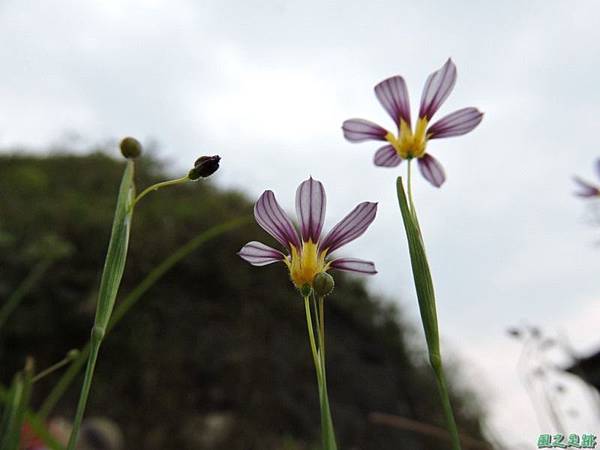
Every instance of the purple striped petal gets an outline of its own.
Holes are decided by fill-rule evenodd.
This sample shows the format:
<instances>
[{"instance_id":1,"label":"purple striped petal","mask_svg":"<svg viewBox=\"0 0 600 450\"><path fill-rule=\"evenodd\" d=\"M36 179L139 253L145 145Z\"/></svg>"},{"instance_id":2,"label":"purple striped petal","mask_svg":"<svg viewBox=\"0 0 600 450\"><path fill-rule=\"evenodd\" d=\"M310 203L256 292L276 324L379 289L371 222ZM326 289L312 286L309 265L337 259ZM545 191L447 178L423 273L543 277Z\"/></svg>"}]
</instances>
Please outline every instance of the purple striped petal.
<instances>
[{"instance_id":1,"label":"purple striped petal","mask_svg":"<svg viewBox=\"0 0 600 450\"><path fill-rule=\"evenodd\" d=\"M289 249L291 244L300 249L300 241L296 230L291 221L276 200L273 192L267 189L260 197L256 203L254 209L254 213L257 223L268 233L284 246Z\"/></svg>"},{"instance_id":2,"label":"purple striped petal","mask_svg":"<svg viewBox=\"0 0 600 450\"><path fill-rule=\"evenodd\" d=\"M447 115L432 125L427 131L429 139L443 138L463 135L471 131L482 121L483 113L472 107L468 107L456 111Z\"/></svg>"},{"instance_id":3,"label":"purple striped petal","mask_svg":"<svg viewBox=\"0 0 600 450\"><path fill-rule=\"evenodd\" d=\"M325 218L326 202L326 196L325 191L321 182L314 180L310 177L309 179L301 183L296 192L296 210L301 226L301 235L304 242L310 239L315 243L319 240Z\"/></svg>"},{"instance_id":4,"label":"purple striped petal","mask_svg":"<svg viewBox=\"0 0 600 450\"><path fill-rule=\"evenodd\" d=\"M582 197L594 197L600 195L600 189L590 183L589 183L578 177L573 177L573 180L577 183L579 191L573 193L577 196Z\"/></svg>"},{"instance_id":5,"label":"purple striped petal","mask_svg":"<svg viewBox=\"0 0 600 450\"><path fill-rule=\"evenodd\" d=\"M331 230L320 244L319 248L330 253L357 238L365 232L368 227L373 221L375 217L377 208L377 203L363 202L355 208L335 226Z\"/></svg>"},{"instance_id":6,"label":"purple striped petal","mask_svg":"<svg viewBox=\"0 0 600 450\"><path fill-rule=\"evenodd\" d=\"M440 163L433 157L429 154L425 154L424 156L418 159L419 167L422 174L430 183L439 188L444 182L446 178L444 170Z\"/></svg>"},{"instance_id":7,"label":"purple striped petal","mask_svg":"<svg viewBox=\"0 0 600 450\"><path fill-rule=\"evenodd\" d=\"M375 86L374 90L378 100L394 121L399 128L401 119L405 121L409 127L411 126L410 107L408 92L404 79L400 76L394 76L383 81Z\"/></svg>"},{"instance_id":8,"label":"purple striped petal","mask_svg":"<svg viewBox=\"0 0 600 450\"><path fill-rule=\"evenodd\" d=\"M283 260L284 256L281 252L257 241L253 241L246 244L237 254L246 261L255 266L262 266Z\"/></svg>"},{"instance_id":9,"label":"purple striped petal","mask_svg":"<svg viewBox=\"0 0 600 450\"><path fill-rule=\"evenodd\" d=\"M422 94L419 115L420 118L425 117L430 120L451 92L456 82L456 67L450 58L446 63L438 70L429 75L426 81Z\"/></svg>"},{"instance_id":10,"label":"purple striped petal","mask_svg":"<svg viewBox=\"0 0 600 450\"><path fill-rule=\"evenodd\" d=\"M403 161L391 145L387 145L378 149L374 156L374 165L382 167L396 167Z\"/></svg>"},{"instance_id":11,"label":"purple striped petal","mask_svg":"<svg viewBox=\"0 0 600 450\"><path fill-rule=\"evenodd\" d=\"M341 258L334 260L330 263L330 267L338 270L358 273L367 274L377 274L374 263L372 262L354 258Z\"/></svg>"},{"instance_id":12,"label":"purple striped petal","mask_svg":"<svg viewBox=\"0 0 600 450\"><path fill-rule=\"evenodd\" d=\"M374 123L364 119L351 119L344 121L342 128L345 138L351 142L360 142L368 140L385 140L385 137L388 131Z\"/></svg>"}]
</instances>

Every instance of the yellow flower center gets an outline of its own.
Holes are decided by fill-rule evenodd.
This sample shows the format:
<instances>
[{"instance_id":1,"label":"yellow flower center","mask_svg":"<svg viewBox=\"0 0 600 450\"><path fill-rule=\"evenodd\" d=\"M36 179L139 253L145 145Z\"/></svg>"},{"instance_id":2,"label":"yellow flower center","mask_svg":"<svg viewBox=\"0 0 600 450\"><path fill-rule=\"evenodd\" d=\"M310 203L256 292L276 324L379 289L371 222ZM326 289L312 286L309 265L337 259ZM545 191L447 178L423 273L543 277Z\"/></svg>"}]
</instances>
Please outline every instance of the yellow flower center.
<instances>
[{"instance_id":1,"label":"yellow flower center","mask_svg":"<svg viewBox=\"0 0 600 450\"><path fill-rule=\"evenodd\" d=\"M318 245L310 240L302 243L302 248L298 249L292 245L291 248L291 255L287 256L284 261L288 267L292 281L299 288L306 284L312 285L314 277L320 272L324 272L328 269L330 264L325 262L326 250L318 251Z\"/></svg>"},{"instance_id":2,"label":"yellow flower center","mask_svg":"<svg viewBox=\"0 0 600 450\"><path fill-rule=\"evenodd\" d=\"M393 146L399 156L404 159L417 158L424 156L428 137L426 133L428 122L427 118L418 118L414 134L409 125L403 120L400 121L400 127L399 136L397 137L389 131L385 137L386 140Z\"/></svg>"}]
</instances>

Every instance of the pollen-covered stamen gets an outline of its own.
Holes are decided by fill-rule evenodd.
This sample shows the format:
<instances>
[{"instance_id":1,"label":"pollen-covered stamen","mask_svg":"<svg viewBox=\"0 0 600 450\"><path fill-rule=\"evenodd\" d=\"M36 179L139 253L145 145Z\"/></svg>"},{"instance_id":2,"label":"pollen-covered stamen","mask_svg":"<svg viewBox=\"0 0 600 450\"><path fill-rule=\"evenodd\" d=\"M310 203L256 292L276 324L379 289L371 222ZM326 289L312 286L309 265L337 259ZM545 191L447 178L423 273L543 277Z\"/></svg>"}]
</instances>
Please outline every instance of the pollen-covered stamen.
<instances>
[{"instance_id":1,"label":"pollen-covered stamen","mask_svg":"<svg viewBox=\"0 0 600 450\"><path fill-rule=\"evenodd\" d=\"M325 272L329 267L329 263L324 262L327 251L325 250L319 252L318 245L310 240L307 242L303 240L301 250L291 245L291 254L286 257L284 261L288 267L292 281L299 288L306 284L312 286L313 280L318 273Z\"/></svg>"},{"instance_id":2,"label":"pollen-covered stamen","mask_svg":"<svg viewBox=\"0 0 600 450\"><path fill-rule=\"evenodd\" d=\"M427 135L427 129L428 121L426 117L418 118L414 132L410 127L408 123L403 120L400 121L399 132L398 138L389 131L384 138L393 146L399 156L404 159L417 158L422 157L425 153L428 136Z\"/></svg>"}]
</instances>

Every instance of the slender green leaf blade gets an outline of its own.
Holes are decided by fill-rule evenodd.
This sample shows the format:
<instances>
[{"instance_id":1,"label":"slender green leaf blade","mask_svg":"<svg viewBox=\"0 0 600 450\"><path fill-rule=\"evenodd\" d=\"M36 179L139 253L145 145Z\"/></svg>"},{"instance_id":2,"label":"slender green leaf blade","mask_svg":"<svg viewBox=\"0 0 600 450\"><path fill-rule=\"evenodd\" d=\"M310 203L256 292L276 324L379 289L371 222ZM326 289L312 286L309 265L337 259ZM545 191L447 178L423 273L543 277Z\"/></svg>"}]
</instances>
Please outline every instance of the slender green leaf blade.
<instances>
[{"instance_id":1,"label":"slender green leaf blade","mask_svg":"<svg viewBox=\"0 0 600 450\"><path fill-rule=\"evenodd\" d=\"M40 438L49 449L54 450L64 450L64 448L49 432L43 422L38 415L29 410L25 414L26 420L35 434ZM13 393L12 389L7 391L0 385L0 402L7 404L10 404L13 400ZM4 430L4 426L0 426L0 449L4 449L2 442L5 435Z\"/></svg>"},{"instance_id":2,"label":"slender green leaf blade","mask_svg":"<svg viewBox=\"0 0 600 450\"><path fill-rule=\"evenodd\" d=\"M108 249L100 284L95 321L95 328L104 333L109 323L124 270L128 247L135 192L135 188L133 179L134 169L133 161L128 160L122 179L119 191Z\"/></svg>"},{"instance_id":3,"label":"slender green leaf blade","mask_svg":"<svg viewBox=\"0 0 600 450\"><path fill-rule=\"evenodd\" d=\"M16 426L18 411L18 406L23 393L23 383L22 374L18 373L14 378L6 395L6 399L0 432L0 449L10 449L16 432L18 437L21 431L16 428Z\"/></svg>"},{"instance_id":4,"label":"slender green leaf blade","mask_svg":"<svg viewBox=\"0 0 600 450\"><path fill-rule=\"evenodd\" d=\"M13 381L7 400L0 439L0 449L5 450L18 450L20 444L21 434L27 410L32 386L33 368L33 363L29 359L24 370L16 374Z\"/></svg>"},{"instance_id":5,"label":"slender green leaf blade","mask_svg":"<svg viewBox=\"0 0 600 450\"><path fill-rule=\"evenodd\" d=\"M91 351L88 357L88 361L71 433L67 449L74 450L83 418L91 386L99 350L111 317L124 270L128 248L131 223L135 198L135 188L133 179L134 165L133 160L128 160L120 185L109 244L100 284L95 320L91 338Z\"/></svg>"},{"instance_id":6,"label":"slender green leaf blade","mask_svg":"<svg viewBox=\"0 0 600 450\"><path fill-rule=\"evenodd\" d=\"M337 450L336 438L330 409L326 384L325 379L320 383L319 390L319 397L321 409L321 424L322 438L324 450Z\"/></svg>"},{"instance_id":7,"label":"slender green leaf blade","mask_svg":"<svg viewBox=\"0 0 600 450\"><path fill-rule=\"evenodd\" d=\"M441 358L438 323L433 283L424 245L415 209L411 199L407 200L401 177L397 178L397 191L400 207L408 242L414 281L418 300L420 313L425 333L428 349L430 363L433 369L449 431L452 438L452 446L454 450L461 450L460 441L447 387Z\"/></svg>"},{"instance_id":8,"label":"slender green leaf blade","mask_svg":"<svg viewBox=\"0 0 600 450\"><path fill-rule=\"evenodd\" d=\"M418 223L416 219L416 214L411 213L408 201L406 197L403 185L402 178L398 176L397 185L397 190L400 208L409 245L409 250L413 274L420 312L423 324L427 342L430 352L434 351L439 355L439 333L434 290L433 283L425 250Z\"/></svg>"}]
</instances>

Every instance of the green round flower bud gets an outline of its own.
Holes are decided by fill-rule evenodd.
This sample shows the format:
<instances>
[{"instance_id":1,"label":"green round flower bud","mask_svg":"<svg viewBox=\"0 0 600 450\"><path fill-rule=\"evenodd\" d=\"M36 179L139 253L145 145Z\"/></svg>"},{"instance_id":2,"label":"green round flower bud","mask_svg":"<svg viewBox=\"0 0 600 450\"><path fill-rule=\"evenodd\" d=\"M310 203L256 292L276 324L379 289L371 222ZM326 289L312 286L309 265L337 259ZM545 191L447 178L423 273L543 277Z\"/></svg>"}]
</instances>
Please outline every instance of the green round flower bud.
<instances>
[{"instance_id":1,"label":"green round flower bud","mask_svg":"<svg viewBox=\"0 0 600 450\"><path fill-rule=\"evenodd\" d=\"M307 283L306 283L299 289L300 291L300 292L303 297L307 297L311 295L312 291L312 287Z\"/></svg>"},{"instance_id":2,"label":"green round flower bud","mask_svg":"<svg viewBox=\"0 0 600 450\"><path fill-rule=\"evenodd\" d=\"M330 294L333 290L335 285L334 278L329 274L325 272L322 272L317 274L314 278L313 283L313 287L316 295L320 297L324 297Z\"/></svg>"},{"instance_id":3,"label":"green round flower bud","mask_svg":"<svg viewBox=\"0 0 600 450\"><path fill-rule=\"evenodd\" d=\"M126 137L121 141L120 146L121 152L125 158L129 158L131 159L136 158L140 156L142 152L142 146L139 141L132 137Z\"/></svg>"},{"instance_id":4,"label":"green round flower bud","mask_svg":"<svg viewBox=\"0 0 600 450\"><path fill-rule=\"evenodd\" d=\"M188 174L188 178L191 180L196 180L200 178L204 178L209 176L218 170L219 166L220 158L217 154L213 156L203 156L197 159L194 164L194 168L191 169Z\"/></svg>"}]
</instances>

